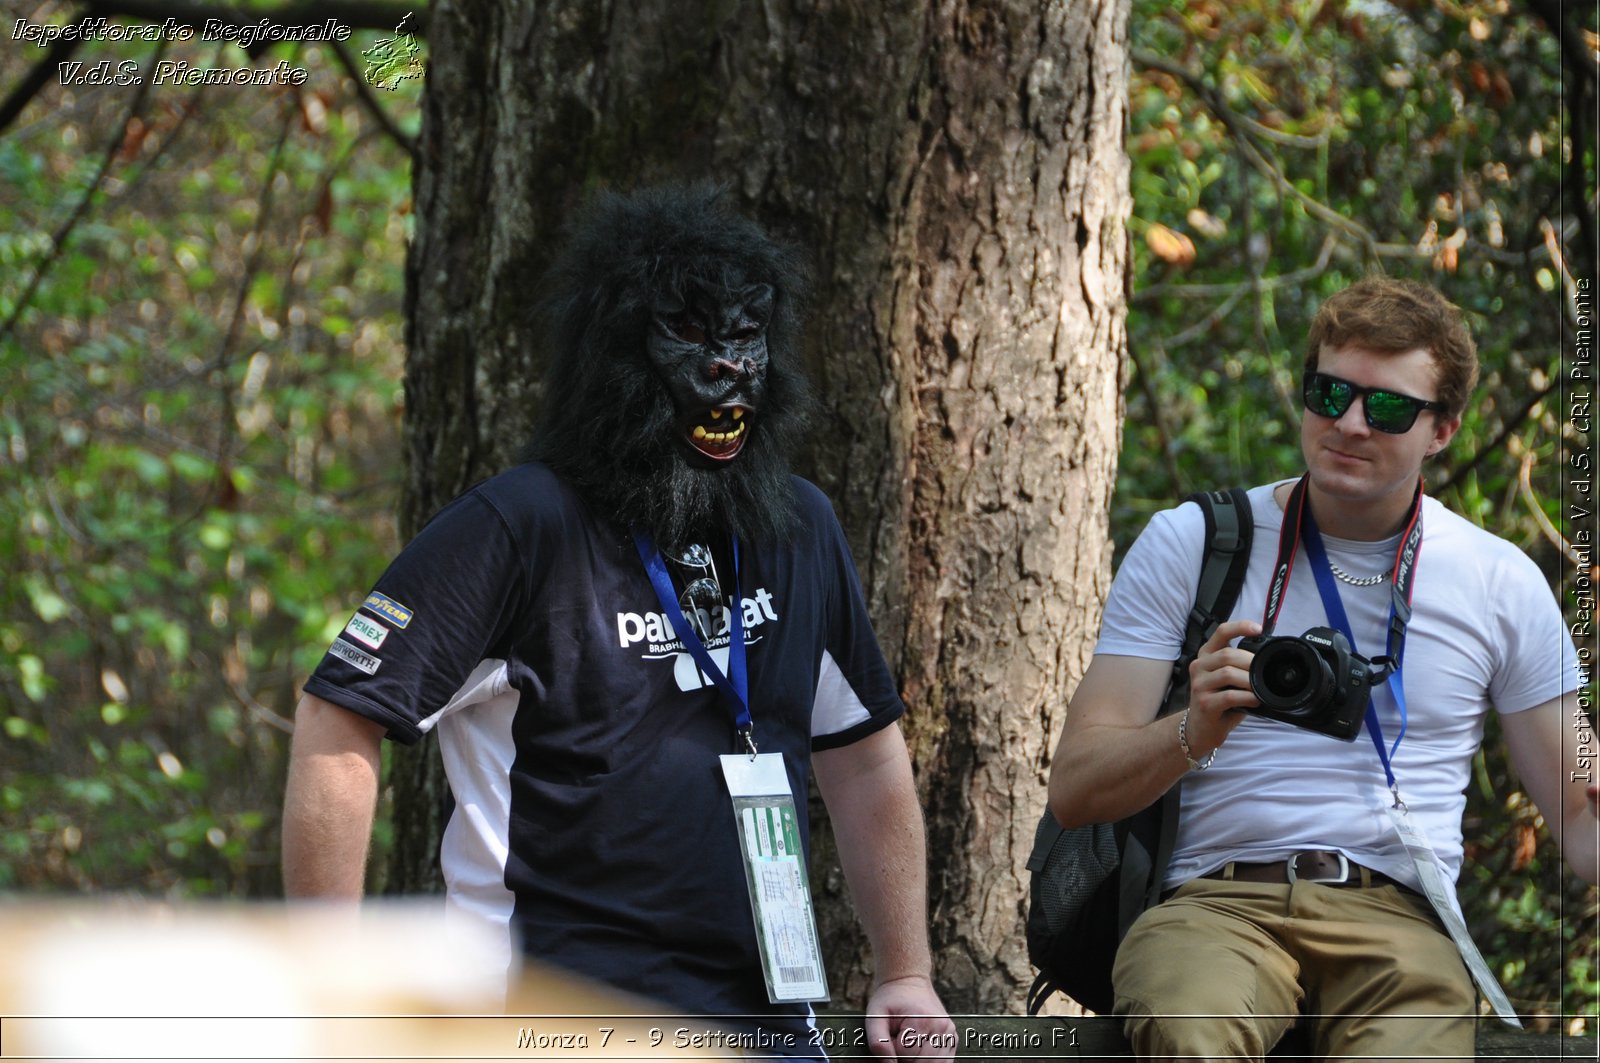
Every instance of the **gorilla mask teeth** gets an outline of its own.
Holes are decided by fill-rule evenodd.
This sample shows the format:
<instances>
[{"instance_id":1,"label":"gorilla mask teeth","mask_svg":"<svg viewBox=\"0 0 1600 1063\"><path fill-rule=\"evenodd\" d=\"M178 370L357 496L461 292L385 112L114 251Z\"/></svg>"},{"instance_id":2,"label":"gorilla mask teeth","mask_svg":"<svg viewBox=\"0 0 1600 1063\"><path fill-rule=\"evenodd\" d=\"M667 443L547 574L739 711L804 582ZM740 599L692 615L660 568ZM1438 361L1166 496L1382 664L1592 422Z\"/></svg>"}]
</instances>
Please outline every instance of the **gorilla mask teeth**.
<instances>
[{"instance_id":1,"label":"gorilla mask teeth","mask_svg":"<svg viewBox=\"0 0 1600 1063\"><path fill-rule=\"evenodd\" d=\"M709 409L692 423L687 433L688 442L699 453L715 461L729 461L737 455L745 443L749 422L744 420L749 408L742 406Z\"/></svg>"}]
</instances>

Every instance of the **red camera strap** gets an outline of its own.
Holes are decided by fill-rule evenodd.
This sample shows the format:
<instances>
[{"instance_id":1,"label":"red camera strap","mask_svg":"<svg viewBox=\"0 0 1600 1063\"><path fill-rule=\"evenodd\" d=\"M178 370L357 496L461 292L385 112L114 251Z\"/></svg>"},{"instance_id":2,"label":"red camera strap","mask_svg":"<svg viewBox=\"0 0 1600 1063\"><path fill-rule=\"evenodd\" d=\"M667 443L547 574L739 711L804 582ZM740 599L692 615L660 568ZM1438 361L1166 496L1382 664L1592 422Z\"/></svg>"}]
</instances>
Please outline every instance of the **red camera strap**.
<instances>
[{"instance_id":1,"label":"red camera strap","mask_svg":"<svg viewBox=\"0 0 1600 1063\"><path fill-rule=\"evenodd\" d=\"M1398 665L1410 616L1416 564L1422 540L1422 521L1421 516L1423 485L1419 477L1409 516L1396 553L1391 576L1391 606L1387 649L1394 664ZM1309 510L1307 492L1309 477L1307 472L1295 485L1287 502L1280 534L1278 554L1266 597L1263 619L1263 637L1271 635L1281 613L1290 577L1301 546L1307 521L1315 527L1314 518Z\"/></svg>"}]
</instances>

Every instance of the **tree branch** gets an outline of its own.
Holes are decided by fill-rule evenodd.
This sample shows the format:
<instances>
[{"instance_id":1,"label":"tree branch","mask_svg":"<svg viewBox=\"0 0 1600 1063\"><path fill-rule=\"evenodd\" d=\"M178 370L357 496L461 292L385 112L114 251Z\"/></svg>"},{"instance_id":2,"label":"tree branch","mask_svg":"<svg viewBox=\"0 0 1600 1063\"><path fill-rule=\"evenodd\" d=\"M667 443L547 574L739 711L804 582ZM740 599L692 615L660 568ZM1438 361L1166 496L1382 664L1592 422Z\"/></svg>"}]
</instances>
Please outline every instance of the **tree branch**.
<instances>
[{"instance_id":1,"label":"tree branch","mask_svg":"<svg viewBox=\"0 0 1600 1063\"><path fill-rule=\"evenodd\" d=\"M1230 295L1241 282L1219 282L1188 284L1160 284L1141 289L1130 296L1130 305L1145 303L1161 298L1204 299ZM1496 249L1470 235L1461 247L1471 249L1473 253L1497 263L1512 266L1522 266L1551 257L1550 248L1544 244L1536 244L1523 251ZM1263 291L1299 282L1324 271L1337 242L1337 234L1329 233L1319 254L1318 265L1263 280ZM1420 249L1416 244L1381 242L1366 248L1382 259L1424 259L1433 257L1435 251ZM1579 226L1574 220L1567 227L1566 237Z\"/></svg>"},{"instance_id":2,"label":"tree branch","mask_svg":"<svg viewBox=\"0 0 1600 1063\"><path fill-rule=\"evenodd\" d=\"M1166 297L1189 298L1231 297L1248 287L1250 282L1225 282L1227 283L1182 285L1176 284L1156 285L1136 292L1129 299L1130 304L1140 304ZM1338 238L1330 233L1325 238L1315 263L1297 270L1261 280L1261 290L1266 291L1297 284L1317 276L1326 271Z\"/></svg>"},{"instance_id":3,"label":"tree branch","mask_svg":"<svg viewBox=\"0 0 1600 1063\"><path fill-rule=\"evenodd\" d=\"M1600 80L1600 59L1584 47L1580 34L1569 26L1563 16L1564 4L1559 0L1526 0L1526 7L1548 27L1557 37L1565 60L1564 66L1583 77L1592 85Z\"/></svg>"},{"instance_id":4,"label":"tree branch","mask_svg":"<svg viewBox=\"0 0 1600 1063\"><path fill-rule=\"evenodd\" d=\"M141 166L137 173L127 180L121 192L124 198L131 197L133 193L154 170L163 157L181 137L195 114L199 113L200 102L207 89L205 85L195 85L178 111L179 116L175 125L160 136L156 150Z\"/></svg>"},{"instance_id":5,"label":"tree branch","mask_svg":"<svg viewBox=\"0 0 1600 1063\"><path fill-rule=\"evenodd\" d=\"M1377 239L1368 229L1297 188L1257 145L1251 127L1258 125L1233 109L1213 87L1207 84L1201 76L1182 66L1148 53L1134 51L1129 54L1133 62L1144 68L1162 71L1184 83L1234 136L1237 146L1248 162L1271 181L1281 194L1294 199L1311 215L1355 238L1375 258Z\"/></svg>"},{"instance_id":6,"label":"tree branch","mask_svg":"<svg viewBox=\"0 0 1600 1063\"><path fill-rule=\"evenodd\" d=\"M1583 266L1591 273L1600 265L1595 259L1597 243L1600 239L1592 202L1584 196L1589 182L1590 120L1594 117L1596 96L1600 93L1600 59L1583 42L1581 27L1572 27L1565 18L1564 5L1557 0L1526 0L1528 9L1557 37L1563 58L1563 75L1571 75L1569 100L1565 101L1567 121L1563 123L1572 144L1566 164L1565 193L1570 201L1582 235Z\"/></svg>"},{"instance_id":7,"label":"tree branch","mask_svg":"<svg viewBox=\"0 0 1600 1063\"><path fill-rule=\"evenodd\" d=\"M351 78L360 101L373 116L385 133L407 153L414 161L416 156L416 141L399 127L371 91L367 78L356 64L354 58L342 42L330 42L334 53Z\"/></svg>"},{"instance_id":8,"label":"tree branch","mask_svg":"<svg viewBox=\"0 0 1600 1063\"><path fill-rule=\"evenodd\" d=\"M1517 412L1505 422L1493 440L1477 450L1465 464L1450 469L1441 481L1430 490L1437 497L1457 485L1489 456L1507 445L1507 441L1528 419L1539 404L1555 391L1561 379L1558 373L1552 373L1550 377L1551 382L1531 396Z\"/></svg>"},{"instance_id":9,"label":"tree branch","mask_svg":"<svg viewBox=\"0 0 1600 1063\"><path fill-rule=\"evenodd\" d=\"M1531 480L1531 473L1536 460L1536 453L1530 450L1523 455L1518 477L1518 490L1532 518L1542 534L1569 562L1580 569L1587 568L1588 562L1559 531L1549 519L1535 494Z\"/></svg>"},{"instance_id":10,"label":"tree branch","mask_svg":"<svg viewBox=\"0 0 1600 1063\"><path fill-rule=\"evenodd\" d=\"M286 110L281 130L269 160L258 202L258 211L255 226L246 242L251 248L240 279L228 325L212 366L215 377L222 414L218 419L219 433L214 459L221 463L229 458L228 440L233 437L236 421L231 386L226 376L244 317L250 292L265 255L267 230L271 220L276 179L282 167L284 153L294 121L293 115Z\"/></svg>"},{"instance_id":11,"label":"tree branch","mask_svg":"<svg viewBox=\"0 0 1600 1063\"><path fill-rule=\"evenodd\" d=\"M82 43L81 34L73 34L72 39L60 38L52 43L46 53L0 105L0 134L9 127L32 100L49 82L59 65L70 57ZM78 25L82 26L84 20L80 19Z\"/></svg>"},{"instance_id":12,"label":"tree branch","mask_svg":"<svg viewBox=\"0 0 1600 1063\"><path fill-rule=\"evenodd\" d=\"M1232 291L1214 308L1202 318L1162 342L1162 346L1169 351L1187 344L1209 332L1214 325L1225 317L1254 286L1248 280L1232 286Z\"/></svg>"},{"instance_id":13,"label":"tree branch","mask_svg":"<svg viewBox=\"0 0 1600 1063\"><path fill-rule=\"evenodd\" d=\"M277 7L241 8L215 5L194 0L85 0L85 11L96 16L119 16L156 23L171 19L179 24L201 29L208 20L216 20L228 26L254 25L265 19L275 25L288 26L320 25L330 19L353 29L392 30L408 13L413 15L412 23L418 36L426 35L427 11L419 12L401 0L294 0Z\"/></svg>"},{"instance_id":14,"label":"tree branch","mask_svg":"<svg viewBox=\"0 0 1600 1063\"><path fill-rule=\"evenodd\" d=\"M1135 380L1143 394L1151 412L1151 420L1156 432L1161 450L1166 459L1165 466L1170 475L1175 488L1171 495L1178 497L1189 494L1175 450L1173 436L1164 413L1165 408L1157 393L1152 374L1140 360L1138 346L1130 335L1127 342L1129 357L1133 364Z\"/></svg>"},{"instance_id":15,"label":"tree branch","mask_svg":"<svg viewBox=\"0 0 1600 1063\"><path fill-rule=\"evenodd\" d=\"M105 179L123 143L129 123L141 114L152 83L150 72L166 50L168 43L164 38L156 47L123 121L116 125L97 172L73 211L53 235L51 247L35 268L33 275L9 316L0 327L0 344L5 342L36 294L46 274L61 254L72 232L86 215L97 191Z\"/></svg>"},{"instance_id":16,"label":"tree branch","mask_svg":"<svg viewBox=\"0 0 1600 1063\"><path fill-rule=\"evenodd\" d=\"M233 672L225 660L219 668L196 652L190 655L191 663L200 674L210 673L219 676L241 706L262 722L286 734L294 734L294 721L272 710L255 698L243 684L234 678Z\"/></svg>"}]
</instances>

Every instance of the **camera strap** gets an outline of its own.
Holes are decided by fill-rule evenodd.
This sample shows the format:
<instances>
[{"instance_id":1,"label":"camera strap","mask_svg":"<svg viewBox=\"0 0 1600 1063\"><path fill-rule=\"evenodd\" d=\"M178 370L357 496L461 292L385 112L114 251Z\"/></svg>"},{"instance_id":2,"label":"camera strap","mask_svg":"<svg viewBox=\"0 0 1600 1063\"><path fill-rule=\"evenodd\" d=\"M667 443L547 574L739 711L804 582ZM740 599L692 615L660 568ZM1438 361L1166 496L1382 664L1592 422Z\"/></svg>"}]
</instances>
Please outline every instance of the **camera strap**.
<instances>
[{"instance_id":1,"label":"camera strap","mask_svg":"<svg viewBox=\"0 0 1600 1063\"><path fill-rule=\"evenodd\" d=\"M1389 670L1385 680L1398 708L1400 727L1393 744L1386 746L1377 710L1369 698L1365 720L1397 807L1402 804L1391 762L1405 735L1407 716L1401 668L1406 631L1411 614L1411 603L1417 560L1422 540L1422 485L1419 479L1391 575L1390 613L1385 657L1373 658L1373 664L1385 664ZM1359 652L1313 515L1306 498L1309 473L1294 486L1287 505L1263 623L1263 635L1270 635L1281 611L1294 559L1303 543L1330 624L1344 636L1354 651Z\"/></svg>"}]
</instances>

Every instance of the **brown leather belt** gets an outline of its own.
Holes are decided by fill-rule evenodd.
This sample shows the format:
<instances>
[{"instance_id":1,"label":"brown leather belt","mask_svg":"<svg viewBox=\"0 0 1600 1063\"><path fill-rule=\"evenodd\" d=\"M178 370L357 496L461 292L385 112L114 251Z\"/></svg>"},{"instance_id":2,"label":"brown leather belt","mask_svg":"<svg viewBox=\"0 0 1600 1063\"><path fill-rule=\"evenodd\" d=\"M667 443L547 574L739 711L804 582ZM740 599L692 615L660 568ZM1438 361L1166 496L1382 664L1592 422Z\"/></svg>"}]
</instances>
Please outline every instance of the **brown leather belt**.
<instances>
[{"instance_id":1,"label":"brown leather belt","mask_svg":"<svg viewBox=\"0 0 1600 1063\"><path fill-rule=\"evenodd\" d=\"M1233 862L1200 876L1204 878L1265 883L1287 884L1299 881L1333 886L1360 887L1393 885L1405 889L1409 888L1385 875L1354 863L1341 853L1326 851L1300 851L1281 861L1258 863Z\"/></svg>"}]
</instances>

